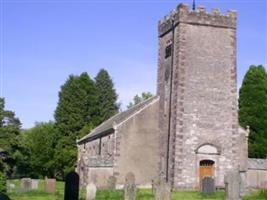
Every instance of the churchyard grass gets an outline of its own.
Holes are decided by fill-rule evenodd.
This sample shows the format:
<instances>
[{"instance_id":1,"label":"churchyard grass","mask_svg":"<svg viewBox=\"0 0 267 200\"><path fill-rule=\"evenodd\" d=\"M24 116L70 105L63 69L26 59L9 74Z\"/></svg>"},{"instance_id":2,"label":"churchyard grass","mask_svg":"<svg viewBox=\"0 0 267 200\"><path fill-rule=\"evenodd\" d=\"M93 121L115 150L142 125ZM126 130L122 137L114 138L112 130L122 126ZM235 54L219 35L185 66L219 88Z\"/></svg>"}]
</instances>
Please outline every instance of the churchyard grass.
<instances>
[{"instance_id":1,"label":"churchyard grass","mask_svg":"<svg viewBox=\"0 0 267 200\"><path fill-rule=\"evenodd\" d=\"M11 190L8 194L11 200L64 200L64 182L57 181L56 185L57 189L55 194L49 194L44 191L44 181L40 181L38 190L33 190L23 194L19 193L15 190ZM224 192L217 192L213 195L204 195L198 192L172 192L172 200L224 200ZM123 200L123 190L98 190L96 200ZM137 195L137 200L153 200L153 195L151 189L139 189ZM255 192L251 195L242 199L244 200L267 200L267 190L263 191L259 191ZM20 180L12 180L11 183L15 184L18 189L20 185ZM85 200L85 191L81 191L80 200Z\"/></svg>"},{"instance_id":2,"label":"churchyard grass","mask_svg":"<svg viewBox=\"0 0 267 200\"><path fill-rule=\"evenodd\" d=\"M243 198L243 200L267 200L267 190L259 190L261 191L256 191L252 193L252 194L248 196Z\"/></svg>"},{"instance_id":3,"label":"churchyard grass","mask_svg":"<svg viewBox=\"0 0 267 200\"><path fill-rule=\"evenodd\" d=\"M58 191L54 194L49 194L44 191L44 182L43 180L39 181L39 186L37 190L32 190L28 192L24 193L20 193L16 190L20 187L20 181L18 180L11 180L10 182L16 185L16 189L10 191L8 194L11 199L12 200L63 200L64 194L64 182L57 181L56 187L56 191Z\"/></svg>"}]
</instances>

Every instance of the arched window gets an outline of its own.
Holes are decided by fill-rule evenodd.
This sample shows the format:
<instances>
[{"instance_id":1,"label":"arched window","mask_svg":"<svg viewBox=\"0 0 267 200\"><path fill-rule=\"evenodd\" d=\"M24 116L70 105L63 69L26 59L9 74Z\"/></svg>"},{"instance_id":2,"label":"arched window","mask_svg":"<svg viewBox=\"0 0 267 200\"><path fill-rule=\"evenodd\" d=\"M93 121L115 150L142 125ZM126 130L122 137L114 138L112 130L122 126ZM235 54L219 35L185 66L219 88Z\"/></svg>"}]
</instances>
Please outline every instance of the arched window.
<instances>
[{"instance_id":1,"label":"arched window","mask_svg":"<svg viewBox=\"0 0 267 200\"><path fill-rule=\"evenodd\" d=\"M210 144L206 144L201 146L197 149L196 153L201 154L219 154L219 152L216 147Z\"/></svg>"}]
</instances>

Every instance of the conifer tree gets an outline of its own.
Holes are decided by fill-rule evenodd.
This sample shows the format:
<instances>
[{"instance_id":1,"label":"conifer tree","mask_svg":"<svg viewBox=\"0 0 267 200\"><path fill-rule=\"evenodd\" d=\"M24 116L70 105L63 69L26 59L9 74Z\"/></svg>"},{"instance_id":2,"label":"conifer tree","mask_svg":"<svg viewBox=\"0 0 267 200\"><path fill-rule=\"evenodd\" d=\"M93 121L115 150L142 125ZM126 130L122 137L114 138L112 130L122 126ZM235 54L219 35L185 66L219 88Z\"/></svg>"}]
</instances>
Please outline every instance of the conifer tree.
<instances>
[{"instance_id":1,"label":"conifer tree","mask_svg":"<svg viewBox=\"0 0 267 200\"><path fill-rule=\"evenodd\" d=\"M19 137L21 124L19 119L16 117L14 112L5 109L5 102L4 98L0 98L0 149L7 153L7 157L4 162L2 162L3 167L4 165L4 170L7 174L9 176L12 172L13 174L13 169L15 166L15 161L14 154L17 150L19 146Z\"/></svg>"},{"instance_id":2,"label":"conifer tree","mask_svg":"<svg viewBox=\"0 0 267 200\"><path fill-rule=\"evenodd\" d=\"M256 66L252 65L247 72L243 80L243 82L239 92L239 121L241 126L245 128L246 126L250 126L249 147L249 156L259 158L265 158L267 154L267 73L262 65Z\"/></svg>"},{"instance_id":3,"label":"conifer tree","mask_svg":"<svg viewBox=\"0 0 267 200\"><path fill-rule=\"evenodd\" d=\"M85 72L78 76L71 75L62 87L59 93L59 101L55 113L55 125L58 130L60 138L56 147L55 157L56 163L59 172L61 177L64 178L65 174L74 168L74 165L76 161L76 140L79 134L80 129L82 129L86 124L91 123L96 123L96 119L97 111L96 109L97 93L94 81L92 80L86 72Z\"/></svg>"},{"instance_id":4,"label":"conifer tree","mask_svg":"<svg viewBox=\"0 0 267 200\"><path fill-rule=\"evenodd\" d=\"M117 113L119 109L119 105L117 102L118 95L116 93L113 82L110 76L106 70L105 69L101 69L98 73L95 79L96 87L98 95L97 101L98 113L98 121L96 125L97 125L108 119L112 116Z\"/></svg>"}]
</instances>

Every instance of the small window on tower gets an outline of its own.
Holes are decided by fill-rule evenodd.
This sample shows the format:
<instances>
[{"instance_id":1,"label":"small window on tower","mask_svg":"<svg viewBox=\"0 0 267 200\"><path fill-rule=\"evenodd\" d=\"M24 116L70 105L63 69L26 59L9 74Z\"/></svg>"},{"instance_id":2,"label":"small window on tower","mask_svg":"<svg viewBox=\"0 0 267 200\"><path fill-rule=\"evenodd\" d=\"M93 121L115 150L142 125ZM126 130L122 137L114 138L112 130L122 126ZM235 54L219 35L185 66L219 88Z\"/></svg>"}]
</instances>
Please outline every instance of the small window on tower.
<instances>
[{"instance_id":1,"label":"small window on tower","mask_svg":"<svg viewBox=\"0 0 267 200\"><path fill-rule=\"evenodd\" d=\"M171 56L172 52L172 45L171 44L167 46L165 50L165 58L167 58Z\"/></svg>"}]
</instances>

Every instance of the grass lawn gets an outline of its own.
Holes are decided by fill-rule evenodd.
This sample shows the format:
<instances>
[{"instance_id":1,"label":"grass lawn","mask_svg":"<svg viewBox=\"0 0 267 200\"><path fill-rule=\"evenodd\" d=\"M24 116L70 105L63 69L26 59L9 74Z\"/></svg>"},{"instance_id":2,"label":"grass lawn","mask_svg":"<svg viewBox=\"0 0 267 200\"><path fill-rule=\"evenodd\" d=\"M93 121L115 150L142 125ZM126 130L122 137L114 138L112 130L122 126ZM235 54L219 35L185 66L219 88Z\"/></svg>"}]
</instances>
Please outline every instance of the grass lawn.
<instances>
[{"instance_id":1,"label":"grass lawn","mask_svg":"<svg viewBox=\"0 0 267 200\"><path fill-rule=\"evenodd\" d=\"M19 193L15 190L10 191L8 194L11 199L12 200L64 200L64 182L57 182L56 188L56 194L47 194L44 190L44 181L40 181L38 190L33 190L29 192L23 194ZM218 192L213 195L209 196L205 196L198 192L172 192L172 200L224 200L224 192ZM98 190L96 200L123 200L123 190ZM263 191L258 191L249 196L244 198L243 200L267 200L267 190ZM137 200L153 200L153 195L150 189L143 189L138 191ZM85 200L85 192L81 190L80 200ZM17 180L10 181L15 184L18 189L20 182Z\"/></svg>"},{"instance_id":2,"label":"grass lawn","mask_svg":"<svg viewBox=\"0 0 267 200\"><path fill-rule=\"evenodd\" d=\"M64 182L57 182L56 187L56 193L54 194L49 194L44 191L44 181L39 181L39 186L38 190L32 190L26 193L19 193L18 191L14 190L10 191L8 194L8 195L11 199L12 200L63 200L64 198ZM20 181L16 180L12 180L11 183L14 183L16 186L16 188L19 188L20 184Z\"/></svg>"},{"instance_id":3,"label":"grass lawn","mask_svg":"<svg viewBox=\"0 0 267 200\"><path fill-rule=\"evenodd\" d=\"M198 192L173 192L172 197L173 200L218 200L223 200L224 198L224 193L222 192L217 192L216 194L209 196L205 196ZM107 190L102 190L97 192L97 200L123 200L123 191L114 191L114 192ZM137 196L137 200L153 200L153 195L150 189L141 189L143 190L139 190Z\"/></svg>"}]
</instances>

